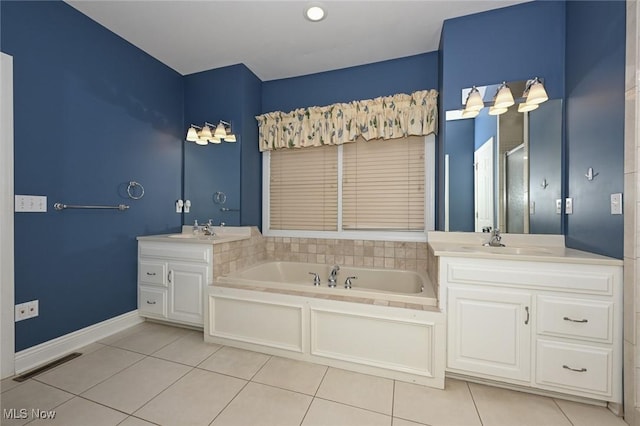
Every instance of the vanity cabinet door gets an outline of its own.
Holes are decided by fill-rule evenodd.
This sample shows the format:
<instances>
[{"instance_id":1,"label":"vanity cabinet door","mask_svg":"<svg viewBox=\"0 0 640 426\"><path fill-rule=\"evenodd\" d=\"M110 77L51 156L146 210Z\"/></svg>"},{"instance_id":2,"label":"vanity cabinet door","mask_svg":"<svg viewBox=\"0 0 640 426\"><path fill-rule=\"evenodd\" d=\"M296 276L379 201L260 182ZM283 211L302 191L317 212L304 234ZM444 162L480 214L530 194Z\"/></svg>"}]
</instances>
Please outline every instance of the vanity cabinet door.
<instances>
[{"instance_id":1,"label":"vanity cabinet door","mask_svg":"<svg viewBox=\"0 0 640 426\"><path fill-rule=\"evenodd\" d=\"M532 295L527 292L504 290L478 289L460 286L448 288L448 343L447 365L448 369L462 373L471 373L492 378L497 377L514 381L530 381L531 347Z\"/></svg>"},{"instance_id":2,"label":"vanity cabinet door","mask_svg":"<svg viewBox=\"0 0 640 426\"><path fill-rule=\"evenodd\" d=\"M167 315L169 319L190 323L201 326L203 325L203 301L204 289L206 285L207 266L182 263L169 263L168 286L168 311Z\"/></svg>"}]
</instances>

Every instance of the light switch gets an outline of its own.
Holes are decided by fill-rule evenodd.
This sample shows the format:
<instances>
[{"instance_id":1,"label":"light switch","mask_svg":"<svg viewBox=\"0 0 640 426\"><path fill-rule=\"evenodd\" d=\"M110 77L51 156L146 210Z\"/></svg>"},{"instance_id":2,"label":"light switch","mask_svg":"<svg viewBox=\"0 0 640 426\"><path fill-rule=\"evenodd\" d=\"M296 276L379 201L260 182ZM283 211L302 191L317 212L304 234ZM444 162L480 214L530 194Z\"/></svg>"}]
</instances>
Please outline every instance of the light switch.
<instances>
[{"instance_id":1,"label":"light switch","mask_svg":"<svg viewBox=\"0 0 640 426\"><path fill-rule=\"evenodd\" d=\"M530 203L529 214L531 215L535 215L535 201L531 201Z\"/></svg>"},{"instance_id":2,"label":"light switch","mask_svg":"<svg viewBox=\"0 0 640 426\"><path fill-rule=\"evenodd\" d=\"M560 199L556 199L556 214L561 214L562 212L562 200Z\"/></svg>"},{"instance_id":3,"label":"light switch","mask_svg":"<svg viewBox=\"0 0 640 426\"><path fill-rule=\"evenodd\" d=\"M622 197L622 193L615 193L610 195L610 210L612 215L622 215L623 213Z\"/></svg>"},{"instance_id":4,"label":"light switch","mask_svg":"<svg viewBox=\"0 0 640 426\"><path fill-rule=\"evenodd\" d=\"M47 212L47 197L45 196L15 195L15 204L14 208L15 212Z\"/></svg>"}]
</instances>

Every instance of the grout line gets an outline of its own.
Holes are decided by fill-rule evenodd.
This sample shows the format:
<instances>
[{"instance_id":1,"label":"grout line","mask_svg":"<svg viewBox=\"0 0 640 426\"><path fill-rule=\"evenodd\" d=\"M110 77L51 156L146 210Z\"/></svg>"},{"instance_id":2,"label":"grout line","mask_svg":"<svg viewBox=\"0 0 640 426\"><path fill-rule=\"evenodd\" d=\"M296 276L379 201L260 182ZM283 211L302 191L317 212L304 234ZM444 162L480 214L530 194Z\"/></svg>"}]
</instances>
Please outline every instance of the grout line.
<instances>
[{"instance_id":1,"label":"grout line","mask_svg":"<svg viewBox=\"0 0 640 426\"><path fill-rule=\"evenodd\" d=\"M246 381L245 385L243 385L233 397L219 412L211 421L208 425L211 426L215 421L240 394L246 388L249 383L251 383L250 381Z\"/></svg>"},{"instance_id":2,"label":"grout line","mask_svg":"<svg viewBox=\"0 0 640 426\"><path fill-rule=\"evenodd\" d=\"M375 411L371 409L358 406L346 403L328 399L326 398L319 397L315 396L314 399L318 399L334 403L341 405L350 407L376 414L392 418L393 416L389 414L380 412L379 411Z\"/></svg>"},{"instance_id":3,"label":"grout line","mask_svg":"<svg viewBox=\"0 0 640 426\"><path fill-rule=\"evenodd\" d=\"M479 409L475 400L473 393L469 384L469 382L465 381L465 383L469 392L470 395L479 420L481 425L483 425L482 417L480 414Z\"/></svg>"},{"instance_id":4,"label":"grout line","mask_svg":"<svg viewBox=\"0 0 640 426\"><path fill-rule=\"evenodd\" d=\"M395 405L395 394L396 382L397 382L394 378L393 382L392 393L391 406L391 410L392 424L393 422L394 411Z\"/></svg>"},{"instance_id":5,"label":"grout line","mask_svg":"<svg viewBox=\"0 0 640 426\"><path fill-rule=\"evenodd\" d=\"M565 413L561 406L558 403L555 398L550 397L550 398L569 422L572 426L574 425L574 424L569 417L567 413Z\"/></svg>"}]
</instances>

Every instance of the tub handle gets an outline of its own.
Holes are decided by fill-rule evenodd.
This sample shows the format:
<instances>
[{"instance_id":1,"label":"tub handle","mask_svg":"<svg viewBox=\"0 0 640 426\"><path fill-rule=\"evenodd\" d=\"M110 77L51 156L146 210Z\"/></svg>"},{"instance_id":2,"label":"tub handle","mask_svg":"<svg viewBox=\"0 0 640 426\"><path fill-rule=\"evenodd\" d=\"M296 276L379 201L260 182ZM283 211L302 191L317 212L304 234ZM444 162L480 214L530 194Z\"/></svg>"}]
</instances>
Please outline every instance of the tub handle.
<instances>
[{"instance_id":1,"label":"tub handle","mask_svg":"<svg viewBox=\"0 0 640 426\"><path fill-rule=\"evenodd\" d=\"M351 280L353 279L357 279L357 276L351 276L346 278L344 286L347 290L348 289L352 288L352 284Z\"/></svg>"},{"instance_id":2,"label":"tub handle","mask_svg":"<svg viewBox=\"0 0 640 426\"><path fill-rule=\"evenodd\" d=\"M310 275L314 275L313 281L313 285L316 286L320 286L321 282L320 278L318 273L313 272L309 272Z\"/></svg>"}]
</instances>

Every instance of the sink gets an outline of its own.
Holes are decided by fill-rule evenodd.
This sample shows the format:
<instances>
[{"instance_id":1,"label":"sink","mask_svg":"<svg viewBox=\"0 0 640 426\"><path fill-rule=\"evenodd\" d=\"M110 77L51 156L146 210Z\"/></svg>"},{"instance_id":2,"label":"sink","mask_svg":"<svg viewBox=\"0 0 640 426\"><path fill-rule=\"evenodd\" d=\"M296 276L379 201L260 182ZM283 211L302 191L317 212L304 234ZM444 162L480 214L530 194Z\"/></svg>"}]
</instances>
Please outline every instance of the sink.
<instances>
[{"instance_id":1,"label":"sink","mask_svg":"<svg viewBox=\"0 0 640 426\"><path fill-rule=\"evenodd\" d=\"M496 247L479 245L477 246L463 246L459 248L462 251L478 253L512 254L513 255L551 255L555 253L552 249L541 247L514 247L510 246L502 247Z\"/></svg>"}]
</instances>

